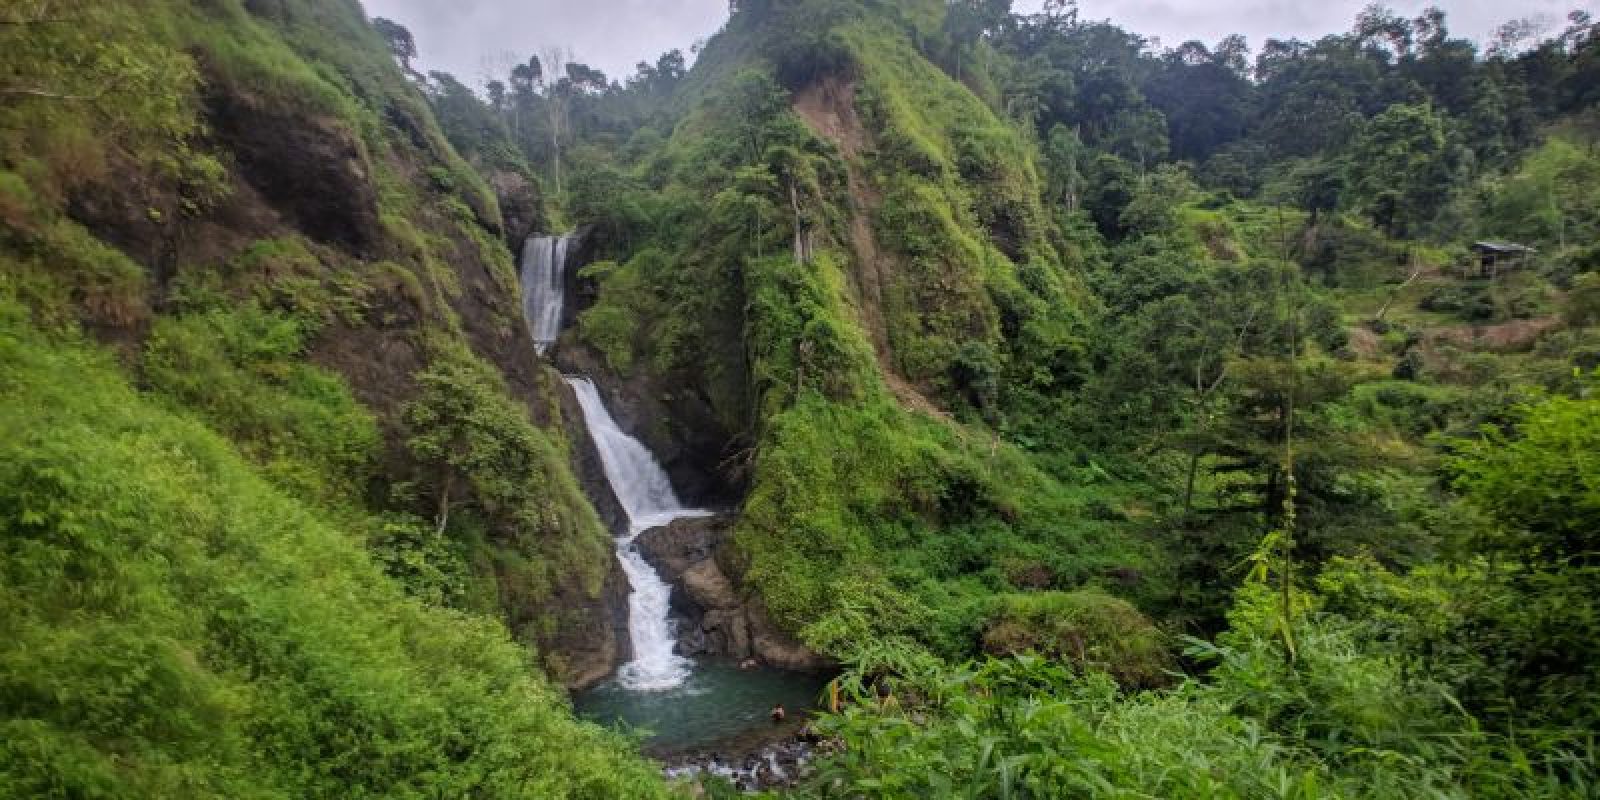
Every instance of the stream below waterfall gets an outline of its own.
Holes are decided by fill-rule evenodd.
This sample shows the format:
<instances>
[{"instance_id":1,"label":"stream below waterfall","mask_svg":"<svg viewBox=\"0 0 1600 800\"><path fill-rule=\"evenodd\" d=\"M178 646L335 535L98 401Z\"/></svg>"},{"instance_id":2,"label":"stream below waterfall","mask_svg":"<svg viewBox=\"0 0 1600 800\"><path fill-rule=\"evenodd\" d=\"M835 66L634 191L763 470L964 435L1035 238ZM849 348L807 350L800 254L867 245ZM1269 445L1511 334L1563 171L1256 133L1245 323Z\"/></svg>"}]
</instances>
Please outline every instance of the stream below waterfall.
<instances>
[{"instance_id":1,"label":"stream below waterfall","mask_svg":"<svg viewBox=\"0 0 1600 800\"><path fill-rule=\"evenodd\" d=\"M694 661L676 653L675 625L670 602L672 589L643 557L634 542L641 533L680 518L710 515L712 511L684 508L661 465L645 445L622 429L608 410L598 387L586 377L569 375L564 378L574 392L609 485L626 514L629 526L616 537L616 556L630 586L628 628L633 657L604 683L574 696L575 711L606 726L623 726L646 731L645 752L664 760L670 773L705 772L720 774L750 788L792 779L810 750L795 739L795 733L816 704L826 680L820 676L766 669L740 669L727 663ZM529 237L522 256L524 311L537 350L544 354L559 336L564 311L567 262L577 240L570 235ZM791 712L785 724L773 724L768 711L779 703Z\"/></svg>"},{"instance_id":2,"label":"stream below waterfall","mask_svg":"<svg viewBox=\"0 0 1600 800\"><path fill-rule=\"evenodd\" d=\"M578 714L608 726L624 725L647 732L645 752L673 763L694 755L716 753L727 758L740 758L774 741L791 737L802 723L803 711L814 708L829 679L824 676L765 669L743 670L732 664L709 661L695 663L684 682L670 690L643 692L626 688L620 680L610 680L573 697ZM784 725L774 725L769 716L770 708L781 703L793 714Z\"/></svg>"}]
</instances>

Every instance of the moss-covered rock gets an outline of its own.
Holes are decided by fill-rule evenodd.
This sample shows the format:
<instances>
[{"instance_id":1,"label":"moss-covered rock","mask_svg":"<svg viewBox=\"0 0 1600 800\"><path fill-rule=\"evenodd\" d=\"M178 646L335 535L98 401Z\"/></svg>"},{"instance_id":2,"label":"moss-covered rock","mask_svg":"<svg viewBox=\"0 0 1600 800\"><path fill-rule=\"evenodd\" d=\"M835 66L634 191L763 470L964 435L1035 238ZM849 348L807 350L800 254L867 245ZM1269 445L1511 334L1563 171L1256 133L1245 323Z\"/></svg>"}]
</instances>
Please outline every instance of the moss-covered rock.
<instances>
[{"instance_id":1,"label":"moss-covered rock","mask_svg":"<svg viewBox=\"0 0 1600 800\"><path fill-rule=\"evenodd\" d=\"M1018 593L1001 596L982 634L983 650L992 655L1004 656L1032 652L1061 659L1080 669L1105 671L1124 686L1146 688L1167 684L1172 663L1165 636L1132 605L1095 588L1067 592Z\"/></svg>"}]
</instances>

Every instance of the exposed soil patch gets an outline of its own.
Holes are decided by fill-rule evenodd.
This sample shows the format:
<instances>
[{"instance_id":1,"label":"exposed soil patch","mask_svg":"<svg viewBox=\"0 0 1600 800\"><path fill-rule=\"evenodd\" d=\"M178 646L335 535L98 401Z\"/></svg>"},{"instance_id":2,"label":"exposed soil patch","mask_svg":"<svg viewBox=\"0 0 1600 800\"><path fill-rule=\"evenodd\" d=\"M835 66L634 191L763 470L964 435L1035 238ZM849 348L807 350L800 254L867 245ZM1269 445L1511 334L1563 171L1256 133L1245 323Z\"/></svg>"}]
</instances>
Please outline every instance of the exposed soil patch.
<instances>
[{"instance_id":1,"label":"exposed soil patch","mask_svg":"<svg viewBox=\"0 0 1600 800\"><path fill-rule=\"evenodd\" d=\"M864 150L867 139L855 108L856 85L854 81L828 77L802 90L794 96L793 107L815 134L834 143L848 160L857 159Z\"/></svg>"},{"instance_id":2,"label":"exposed soil patch","mask_svg":"<svg viewBox=\"0 0 1600 800\"><path fill-rule=\"evenodd\" d=\"M1364 325L1346 327L1348 345L1351 351L1361 359L1374 359L1382 356L1382 340L1379 335Z\"/></svg>"},{"instance_id":3,"label":"exposed soil patch","mask_svg":"<svg viewBox=\"0 0 1600 800\"><path fill-rule=\"evenodd\" d=\"M866 132L855 109L855 82L829 77L797 93L793 102L794 109L814 134L835 144L843 155L847 173L849 200L849 238L855 266L850 275L859 318L871 340L885 375L894 374L892 349L883 313L885 288L893 273L893 260L878 247L872 228L872 215L882 203L882 196L865 176L860 161L867 142Z\"/></svg>"},{"instance_id":4,"label":"exposed soil patch","mask_svg":"<svg viewBox=\"0 0 1600 800\"><path fill-rule=\"evenodd\" d=\"M1560 326L1560 320L1554 316L1529 319L1514 320L1492 325L1466 325L1431 328L1425 333L1428 344L1446 344L1467 349L1501 352L1513 352L1529 349L1545 333Z\"/></svg>"}]
</instances>

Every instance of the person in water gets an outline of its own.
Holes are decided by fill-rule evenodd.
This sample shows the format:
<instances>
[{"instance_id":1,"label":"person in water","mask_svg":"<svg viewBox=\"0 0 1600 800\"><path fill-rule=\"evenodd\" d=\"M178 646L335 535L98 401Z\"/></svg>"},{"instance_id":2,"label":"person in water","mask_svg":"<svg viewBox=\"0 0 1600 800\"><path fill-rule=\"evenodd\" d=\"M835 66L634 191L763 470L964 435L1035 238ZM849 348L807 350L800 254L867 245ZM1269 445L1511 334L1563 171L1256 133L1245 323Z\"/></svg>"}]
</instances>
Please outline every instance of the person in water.
<instances>
[{"instance_id":1,"label":"person in water","mask_svg":"<svg viewBox=\"0 0 1600 800\"><path fill-rule=\"evenodd\" d=\"M771 719L776 724L784 721L786 714L784 707L780 702L774 706L770 712Z\"/></svg>"}]
</instances>

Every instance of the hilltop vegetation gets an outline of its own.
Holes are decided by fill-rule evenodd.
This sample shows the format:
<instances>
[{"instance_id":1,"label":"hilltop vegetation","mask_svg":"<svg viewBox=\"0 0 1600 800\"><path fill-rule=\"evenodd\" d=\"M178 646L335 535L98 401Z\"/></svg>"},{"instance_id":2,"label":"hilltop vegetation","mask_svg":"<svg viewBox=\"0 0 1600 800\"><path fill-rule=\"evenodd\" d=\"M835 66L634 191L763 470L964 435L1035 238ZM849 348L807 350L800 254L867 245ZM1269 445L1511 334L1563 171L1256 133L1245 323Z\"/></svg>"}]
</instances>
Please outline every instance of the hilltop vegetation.
<instances>
[{"instance_id":1,"label":"hilltop vegetation","mask_svg":"<svg viewBox=\"0 0 1600 800\"><path fill-rule=\"evenodd\" d=\"M1002 0L742 0L694 61L670 52L621 82L546 52L478 90L445 73L415 74L411 33L341 0L26 3L0 26L0 413L5 537L2 793L73 795L649 797L669 790L619 738L574 721L551 686L608 666L606 532L574 475L554 375L523 334L510 249L535 229L584 227L591 259L576 276L578 315L555 349L667 410L647 428L738 506L725 568L756 609L841 668L847 705L818 724L835 742L802 797L1582 797L1594 793L1600 642L1596 565L1600 340L1600 35L1586 14L1542 40L1511 24L1487 48L1452 36L1441 11L1407 19L1372 5L1343 33L1306 41L1184 43L1168 50L1061 2L1022 16ZM1529 247L1489 264L1469 246L1480 239Z\"/></svg>"}]
</instances>

